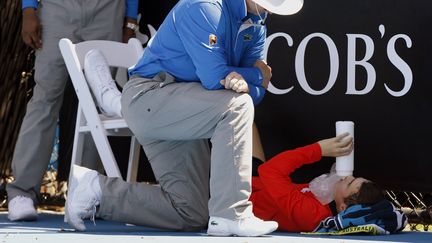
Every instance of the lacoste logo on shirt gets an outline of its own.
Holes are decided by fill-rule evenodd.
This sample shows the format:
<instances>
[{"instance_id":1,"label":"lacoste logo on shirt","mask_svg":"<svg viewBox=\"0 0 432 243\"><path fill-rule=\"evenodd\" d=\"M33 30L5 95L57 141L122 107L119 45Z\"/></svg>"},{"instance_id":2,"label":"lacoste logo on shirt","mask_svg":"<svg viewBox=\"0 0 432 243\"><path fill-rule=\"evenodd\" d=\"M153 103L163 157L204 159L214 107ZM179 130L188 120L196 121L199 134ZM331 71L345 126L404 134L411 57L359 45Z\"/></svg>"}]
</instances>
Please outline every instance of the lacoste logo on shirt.
<instances>
[{"instance_id":1,"label":"lacoste logo on shirt","mask_svg":"<svg viewBox=\"0 0 432 243\"><path fill-rule=\"evenodd\" d=\"M214 221L210 221L212 222L209 224L214 225L216 225L214 226L218 225L218 223Z\"/></svg>"},{"instance_id":2,"label":"lacoste logo on shirt","mask_svg":"<svg viewBox=\"0 0 432 243\"><path fill-rule=\"evenodd\" d=\"M213 34L210 34L209 37L209 45L212 46L213 46L217 44L217 36Z\"/></svg>"},{"instance_id":3,"label":"lacoste logo on shirt","mask_svg":"<svg viewBox=\"0 0 432 243\"><path fill-rule=\"evenodd\" d=\"M246 34L243 36L243 40L246 41L251 41L252 39L252 35L248 34Z\"/></svg>"}]
</instances>

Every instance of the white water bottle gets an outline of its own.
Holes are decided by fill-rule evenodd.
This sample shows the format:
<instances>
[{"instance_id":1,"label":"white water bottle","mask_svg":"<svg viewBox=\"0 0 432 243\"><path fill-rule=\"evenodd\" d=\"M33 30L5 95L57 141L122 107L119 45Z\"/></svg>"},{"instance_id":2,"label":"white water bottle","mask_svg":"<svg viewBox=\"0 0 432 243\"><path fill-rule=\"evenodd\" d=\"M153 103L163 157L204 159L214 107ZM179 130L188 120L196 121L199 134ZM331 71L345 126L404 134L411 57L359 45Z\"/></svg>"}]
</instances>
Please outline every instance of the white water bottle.
<instances>
[{"instance_id":1,"label":"white water bottle","mask_svg":"<svg viewBox=\"0 0 432 243\"><path fill-rule=\"evenodd\" d=\"M353 175L354 165L354 148L353 151L349 154L345 156L336 157L336 174L339 176L343 177L347 176L351 176ZM354 140L354 123L351 121L337 121L336 124L336 135L339 135L348 132L349 136L347 137L352 137Z\"/></svg>"}]
</instances>

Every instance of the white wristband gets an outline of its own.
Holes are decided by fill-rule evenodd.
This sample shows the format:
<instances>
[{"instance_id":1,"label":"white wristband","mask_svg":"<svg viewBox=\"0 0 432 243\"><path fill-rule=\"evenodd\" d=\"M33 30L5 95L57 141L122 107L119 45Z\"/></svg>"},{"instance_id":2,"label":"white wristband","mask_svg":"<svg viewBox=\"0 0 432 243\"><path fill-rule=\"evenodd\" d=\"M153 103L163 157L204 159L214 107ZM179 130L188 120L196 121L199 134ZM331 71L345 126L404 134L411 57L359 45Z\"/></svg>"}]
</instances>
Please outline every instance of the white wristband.
<instances>
[{"instance_id":1,"label":"white wristband","mask_svg":"<svg viewBox=\"0 0 432 243\"><path fill-rule=\"evenodd\" d=\"M137 24L129 22L127 22L125 26L125 27L130 29L134 31L137 31L139 27Z\"/></svg>"}]
</instances>

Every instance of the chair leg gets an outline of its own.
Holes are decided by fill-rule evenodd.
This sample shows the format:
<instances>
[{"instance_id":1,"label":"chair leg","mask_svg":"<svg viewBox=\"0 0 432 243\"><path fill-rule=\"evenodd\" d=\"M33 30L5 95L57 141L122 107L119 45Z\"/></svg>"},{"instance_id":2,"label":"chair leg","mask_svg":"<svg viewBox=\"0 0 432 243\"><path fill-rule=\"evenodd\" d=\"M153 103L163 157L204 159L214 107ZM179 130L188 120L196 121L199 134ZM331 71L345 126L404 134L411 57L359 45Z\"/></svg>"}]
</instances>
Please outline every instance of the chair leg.
<instances>
[{"instance_id":1,"label":"chair leg","mask_svg":"<svg viewBox=\"0 0 432 243\"><path fill-rule=\"evenodd\" d=\"M78 110L76 124L74 137L72 154L71 163L71 168L73 164L78 165L82 165L83 148L85 136L85 134L80 132L80 128L81 124L85 123L85 121L83 121L84 117L80 106L78 106Z\"/></svg>"},{"instance_id":2,"label":"chair leg","mask_svg":"<svg viewBox=\"0 0 432 243\"><path fill-rule=\"evenodd\" d=\"M135 182L137 179L137 174L139 162L140 149L140 145L135 136L132 136L131 139L130 151L128 165L127 178L126 178L128 182Z\"/></svg>"},{"instance_id":3,"label":"chair leg","mask_svg":"<svg viewBox=\"0 0 432 243\"><path fill-rule=\"evenodd\" d=\"M107 137L103 129L97 126L91 129L91 131L92 137L94 141L100 157L104 168L106 173L108 177L117 177L122 178L117 162L115 158Z\"/></svg>"},{"instance_id":4,"label":"chair leg","mask_svg":"<svg viewBox=\"0 0 432 243\"><path fill-rule=\"evenodd\" d=\"M86 122L84 117L82 111L80 104L78 104L77 112L77 116L75 130L71 160L70 171L68 178L68 182L72 181L71 180L71 174L73 165L82 165L83 149L84 145L85 133L78 131L80 130L80 126ZM67 222L66 213L64 217L64 222Z\"/></svg>"}]
</instances>

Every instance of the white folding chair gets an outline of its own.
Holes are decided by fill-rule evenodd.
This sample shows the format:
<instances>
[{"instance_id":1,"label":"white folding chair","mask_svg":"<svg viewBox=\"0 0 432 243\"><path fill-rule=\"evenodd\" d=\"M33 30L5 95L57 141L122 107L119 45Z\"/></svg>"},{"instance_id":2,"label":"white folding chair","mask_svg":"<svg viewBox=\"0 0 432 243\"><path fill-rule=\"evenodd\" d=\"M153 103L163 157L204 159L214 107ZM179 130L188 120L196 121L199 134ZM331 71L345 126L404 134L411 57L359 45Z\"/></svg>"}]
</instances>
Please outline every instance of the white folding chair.
<instances>
[{"instance_id":1,"label":"white folding chair","mask_svg":"<svg viewBox=\"0 0 432 243\"><path fill-rule=\"evenodd\" d=\"M136 181L140 148L140 145L129 129L123 118L110 118L98 113L95 103L93 99L83 71L85 54L92 49L99 49L105 56L110 66L117 67L127 68L135 65L144 52L141 44L138 39L132 38L127 44L113 41L97 40L86 41L74 44L68 38L62 38L59 43L60 50L64 60L78 98L78 106L71 164L81 164L85 134L90 133L95 143L99 155L106 173L110 177L122 177L119 168L108 140L108 136L131 136L131 140L127 176L126 181Z\"/></svg>"}]
</instances>

